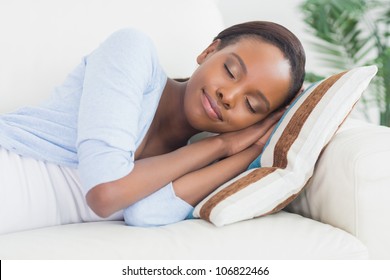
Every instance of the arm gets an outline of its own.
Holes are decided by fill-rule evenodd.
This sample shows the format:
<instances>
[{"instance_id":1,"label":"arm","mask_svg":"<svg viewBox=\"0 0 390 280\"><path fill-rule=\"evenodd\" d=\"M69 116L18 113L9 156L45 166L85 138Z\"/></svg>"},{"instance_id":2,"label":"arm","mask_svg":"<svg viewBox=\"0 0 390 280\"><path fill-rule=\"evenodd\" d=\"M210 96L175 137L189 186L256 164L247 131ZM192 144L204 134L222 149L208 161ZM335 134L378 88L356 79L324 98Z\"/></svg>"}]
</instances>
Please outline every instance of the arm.
<instances>
[{"instance_id":1,"label":"arm","mask_svg":"<svg viewBox=\"0 0 390 280\"><path fill-rule=\"evenodd\" d=\"M248 165L261 153L263 146L255 144L241 152L215 163L185 175L173 182L173 185L176 195L193 206L197 204L204 198L218 187L247 169Z\"/></svg>"},{"instance_id":2,"label":"arm","mask_svg":"<svg viewBox=\"0 0 390 280\"><path fill-rule=\"evenodd\" d=\"M272 116L268 120L271 126L266 128L268 129L261 137L261 138L248 148L216 163L187 174L173 182L173 186L175 190L176 195L193 206L197 204L209 194L224 183L228 181L246 170L249 165L262 151L275 126L276 120L278 120L281 112Z\"/></svg>"},{"instance_id":3,"label":"arm","mask_svg":"<svg viewBox=\"0 0 390 280\"><path fill-rule=\"evenodd\" d=\"M263 121L248 128L240 131L227 133L200 141L163 155L142 159L135 162L133 170L127 175L120 179L98 185L90 190L87 195L87 201L92 210L100 216L105 217L136 202L154 192L169 183L174 181L174 187L177 192L178 196L190 203L194 204L218 186L244 170L249 164L261 151L272 130L274 124L280 117L282 113L277 113ZM227 158L208 167L210 163L225 157ZM252 145L256 140L256 144Z\"/></svg>"},{"instance_id":4,"label":"arm","mask_svg":"<svg viewBox=\"0 0 390 280\"><path fill-rule=\"evenodd\" d=\"M156 87L163 86L161 82L151 83L150 80L162 81L163 79L156 57L156 52L150 40L143 34L131 29L124 29L114 33L89 55L85 59L85 73L83 79L83 87L80 99L76 144L79 163L78 168L81 184L85 193L98 184L115 180L127 175L134 168L134 154L137 144L140 119L144 92L152 90L151 85Z\"/></svg>"},{"instance_id":5,"label":"arm","mask_svg":"<svg viewBox=\"0 0 390 280\"><path fill-rule=\"evenodd\" d=\"M218 137L211 137L190 145L183 147L172 152L158 156L143 159L135 161L133 170L127 175L117 180L97 185L88 192L86 197L88 204L94 212L100 216L105 217L136 202L154 192L167 184L189 172L196 170L226 155L222 139Z\"/></svg>"}]
</instances>

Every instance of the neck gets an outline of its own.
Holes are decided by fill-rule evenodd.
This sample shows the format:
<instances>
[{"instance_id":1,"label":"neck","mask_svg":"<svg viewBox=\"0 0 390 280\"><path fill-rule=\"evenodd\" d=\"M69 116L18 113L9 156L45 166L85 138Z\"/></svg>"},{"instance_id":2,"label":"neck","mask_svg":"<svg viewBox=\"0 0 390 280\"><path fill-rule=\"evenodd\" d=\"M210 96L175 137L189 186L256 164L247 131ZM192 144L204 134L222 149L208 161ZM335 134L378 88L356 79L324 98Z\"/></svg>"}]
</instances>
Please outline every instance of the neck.
<instances>
[{"instance_id":1,"label":"neck","mask_svg":"<svg viewBox=\"0 0 390 280\"><path fill-rule=\"evenodd\" d=\"M162 138L168 140L173 146L181 146L185 145L190 137L199 132L188 123L184 110L184 97L187 85L187 82L178 82L171 79L168 79L161 98L159 104L156 114L159 133Z\"/></svg>"}]
</instances>

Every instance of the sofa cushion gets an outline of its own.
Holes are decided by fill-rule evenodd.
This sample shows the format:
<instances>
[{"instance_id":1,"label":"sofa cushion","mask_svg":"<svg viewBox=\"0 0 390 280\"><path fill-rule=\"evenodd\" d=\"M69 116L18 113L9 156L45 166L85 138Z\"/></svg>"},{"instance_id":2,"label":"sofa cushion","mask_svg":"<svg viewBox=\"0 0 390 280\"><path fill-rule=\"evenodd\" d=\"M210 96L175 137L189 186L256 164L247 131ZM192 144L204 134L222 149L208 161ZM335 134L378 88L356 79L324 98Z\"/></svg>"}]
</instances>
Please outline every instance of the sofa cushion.
<instances>
[{"instance_id":1,"label":"sofa cushion","mask_svg":"<svg viewBox=\"0 0 390 280\"><path fill-rule=\"evenodd\" d=\"M125 226L123 222L101 222L65 225L3 235L0 236L0 259L83 259L100 260L115 259L156 260L189 259L210 260L214 259L227 260L239 259L243 260L272 259L364 259L368 258L367 248L355 237L337 228L294 214L282 211L276 214L259 219L240 222L229 226L218 228L200 219L188 220L166 226L145 228Z\"/></svg>"},{"instance_id":2,"label":"sofa cushion","mask_svg":"<svg viewBox=\"0 0 390 280\"><path fill-rule=\"evenodd\" d=\"M313 85L297 97L282 117L265 147L262 154L250 165L250 169L224 184L198 204L194 211L194 216L202 218L220 226L276 212L282 209L297 196L312 175L315 164L321 152L347 116L377 71L376 65L354 69L334 75Z\"/></svg>"}]
</instances>

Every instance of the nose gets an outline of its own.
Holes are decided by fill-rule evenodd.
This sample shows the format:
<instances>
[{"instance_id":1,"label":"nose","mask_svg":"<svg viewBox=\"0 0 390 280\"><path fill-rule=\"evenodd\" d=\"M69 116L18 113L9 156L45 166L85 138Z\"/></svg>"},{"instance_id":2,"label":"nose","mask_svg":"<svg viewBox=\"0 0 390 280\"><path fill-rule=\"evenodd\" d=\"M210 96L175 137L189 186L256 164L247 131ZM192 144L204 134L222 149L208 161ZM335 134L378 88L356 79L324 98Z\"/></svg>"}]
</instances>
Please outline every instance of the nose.
<instances>
[{"instance_id":1,"label":"nose","mask_svg":"<svg viewBox=\"0 0 390 280\"><path fill-rule=\"evenodd\" d=\"M230 104L226 99L223 93L219 91L217 94L218 98L219 101L221 102L225 109L230 109Z\"/></svg>"},{"instance_id":2,"label":"nose","mask_svg":"<svg viewBox=\"0 0 390 280\"><path fill-rule=\"evenodd\" d=\"M223 106L226 109L230 109L234 107L236 103L236 100L239 94L238 91L234 91L233 89L229 90L220 90L217 92L217 96L219 101Z\"/></svg>"}]
</instances>

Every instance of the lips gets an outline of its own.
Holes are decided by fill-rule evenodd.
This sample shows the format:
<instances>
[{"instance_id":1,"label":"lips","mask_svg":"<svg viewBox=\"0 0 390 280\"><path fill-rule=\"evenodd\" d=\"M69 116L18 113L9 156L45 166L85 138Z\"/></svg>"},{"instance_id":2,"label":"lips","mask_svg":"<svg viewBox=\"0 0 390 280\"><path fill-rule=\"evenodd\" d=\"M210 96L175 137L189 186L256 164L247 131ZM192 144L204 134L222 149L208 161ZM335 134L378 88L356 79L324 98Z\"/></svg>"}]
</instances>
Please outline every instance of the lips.
<instances>
[{"instance_id":1,"label":"lips","mask_svg":"<svg viewBox=\"0 0 390 280\"><path fill-rule=\"evenodd\" d=\"M203 90L202 89L203 94L202 95L202 103L205 110L208 116L213 119L221 121L223 120L221 112L218 106L214 100Z\"/></svg>"}]
</instances>

